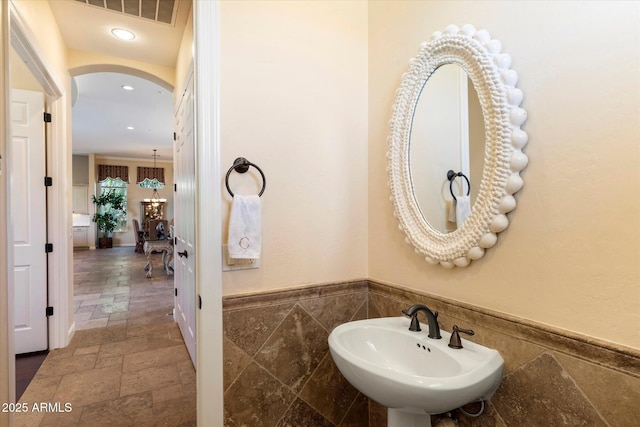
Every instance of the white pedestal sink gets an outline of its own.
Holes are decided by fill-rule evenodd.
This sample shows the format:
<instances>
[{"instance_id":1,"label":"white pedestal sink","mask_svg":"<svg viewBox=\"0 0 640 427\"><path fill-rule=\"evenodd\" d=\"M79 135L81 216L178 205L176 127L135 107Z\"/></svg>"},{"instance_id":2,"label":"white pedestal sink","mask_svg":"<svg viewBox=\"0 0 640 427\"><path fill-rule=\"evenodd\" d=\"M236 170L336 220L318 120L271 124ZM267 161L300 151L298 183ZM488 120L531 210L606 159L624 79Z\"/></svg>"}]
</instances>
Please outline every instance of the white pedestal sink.
<instances>
[{"instance_id":1,"label":"white pedestal sink","mask_svg":"<svg viewBox=\"0 0 640 427\"><path fill-rule=\"evenodd\" d=\"M445 413L472 402L489 399L496 391L502 379L504 361L497 351L463 339L463 349L448 348L450 333L441 330L442 339L429 339L425 324L422 332L409 331L410 320L405 317L394 317L363 320L345 323L335 328L329 336L330 351L337 366L346 379L362 393L388 408L388 427L421 427L430 426L430 414Z\"/></svg>"}]
</instances>

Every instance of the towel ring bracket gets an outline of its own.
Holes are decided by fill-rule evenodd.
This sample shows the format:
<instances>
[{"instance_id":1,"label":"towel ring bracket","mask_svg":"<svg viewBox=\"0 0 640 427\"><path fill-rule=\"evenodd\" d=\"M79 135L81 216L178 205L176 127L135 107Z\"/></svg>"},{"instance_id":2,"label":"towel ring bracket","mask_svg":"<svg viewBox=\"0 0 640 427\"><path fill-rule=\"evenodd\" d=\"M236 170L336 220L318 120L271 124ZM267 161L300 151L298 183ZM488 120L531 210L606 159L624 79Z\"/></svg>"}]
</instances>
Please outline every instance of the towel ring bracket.
<instances>
[{"instance_id":1,"label":"towel ring bracket","mask_svg":"<svg viewBox=\"0 0 640 427\"><path fill-rule=\"evenodd\" d=\"M251 164L246 158L242 157L239 157L235 159L235 160L232 167L236 172L241 173L245 173L248 171Z\"/></svg>"},{"instance_id":2,"label":"towel ring bracket","mask_svg":"<svg viewBox=\"0 0 640 427\"><path fill-rule=\"evenodd\" d=\"M461 172L457 172L457 173L450 169L447 173L447 179L449 180L450 184L450 193L454 200L458 200L456 198L452 187L456 177L462 177L464 178L466 182L468 187L467 196L470 195L470 182L468 178Z\"/></svg>"},{"instance_id":3,"label":"towel ring bracket","mask_svg":"<svg viewBox=\"0 0 640 427\"><path fill-rule=\"evenodd\" d=\"M261 190L257 196L262 196L265 190L266 186L266 179L264 174L262 170L255 164L249 161L243 157L238 157L228 171L225 178L225 184L228 191L232 198L234 194L231 190L229 184L229 177L232 171L236 170L235 171L239 173L246 173L252 165L256 169L257 169L261 176L263 181L263 185Z\"/></svg>"}]
</instances>

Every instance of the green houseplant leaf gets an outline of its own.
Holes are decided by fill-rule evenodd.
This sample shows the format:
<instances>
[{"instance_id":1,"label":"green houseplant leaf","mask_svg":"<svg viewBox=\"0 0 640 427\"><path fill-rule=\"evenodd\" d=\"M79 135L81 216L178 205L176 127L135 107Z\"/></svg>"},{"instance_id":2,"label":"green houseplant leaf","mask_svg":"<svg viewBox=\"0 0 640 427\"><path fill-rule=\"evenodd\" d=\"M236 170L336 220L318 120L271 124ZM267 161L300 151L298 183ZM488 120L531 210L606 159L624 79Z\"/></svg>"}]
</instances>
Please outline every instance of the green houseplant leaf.
<instances>
[{"instance_id":1,"label":"green houseplant leaf","mask_svg":"<svg viewBox=\"0 0 640 427\"><path fill-rule=\"evenodd\" d=\"M125 203L125 197L114 190L110 190L101 194L97 197L93 195L93 202L97 208L92 220L96 223L98 230L102 233L103 237L110 237L122 219L125 218L126 212L124 211Z\"/></svg>"}]
</instances>

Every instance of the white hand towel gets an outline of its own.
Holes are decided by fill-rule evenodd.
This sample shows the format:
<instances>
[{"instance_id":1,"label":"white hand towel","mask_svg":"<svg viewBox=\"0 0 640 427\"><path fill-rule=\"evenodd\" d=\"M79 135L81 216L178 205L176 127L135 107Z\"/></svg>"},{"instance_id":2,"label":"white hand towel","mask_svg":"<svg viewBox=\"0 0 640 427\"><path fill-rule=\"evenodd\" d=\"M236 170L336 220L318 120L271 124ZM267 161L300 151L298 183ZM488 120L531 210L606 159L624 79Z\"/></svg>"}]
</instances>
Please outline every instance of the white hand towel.
<instances>
[{"instance_id":1,"label":"white hand towel","mask_svg":"<svg viewBox=\"0 0 640 427\"><path fill-rule=\"evenodd\" d=\"M229 221L228 246L229 257L237 259L259 259L261 250L261 210L260 197L256 195L247 196L235 195L233 199Z\"/></svg>"},{"instance_id":2,"label":"white hand towel","mask_svg":"<svg viewBox=\"0 0 640 427\"><path fill-rule=\"evenodd\" d=\"M457 223L456 216L456 201L457 200L453 199L451 201L447 201L447 221L453 223Z\"/></svg>"},{"instance_id":3,"label":"white hand towel","mask_svg":"<svg viewBox=\"0 0 640 427\"><path fill-rule=\"evenodd\" d=\"M469 214L471 209L469 196L463 195L465 196L457 196L456 207L456 222L458 227L461 227L464 222Z\"/></svg>"}]
</instances>

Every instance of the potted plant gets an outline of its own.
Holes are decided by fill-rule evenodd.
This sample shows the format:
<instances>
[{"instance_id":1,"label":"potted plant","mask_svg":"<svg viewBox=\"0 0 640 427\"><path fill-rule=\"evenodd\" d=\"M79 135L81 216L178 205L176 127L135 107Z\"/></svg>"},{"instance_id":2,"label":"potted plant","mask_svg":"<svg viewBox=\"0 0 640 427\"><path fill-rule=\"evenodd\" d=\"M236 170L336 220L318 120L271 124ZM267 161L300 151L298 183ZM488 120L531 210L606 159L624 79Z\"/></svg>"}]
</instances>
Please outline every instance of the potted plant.
<instances>
[{"instance_id":1,"label":"potted plant","mask_svg":"<svg viewBox=\"0 0 640 427\"><path fill-rule=\"evenodd\" d=\"M125 196L112 189L97 196L93 195L93 202L96 206L96 212L92 219L96 224L98 230L103 235L98 239L99 248L111 248L113 245L112 234L122 220L126 218L125 207Z\"/></svg>"}]
</instances>

